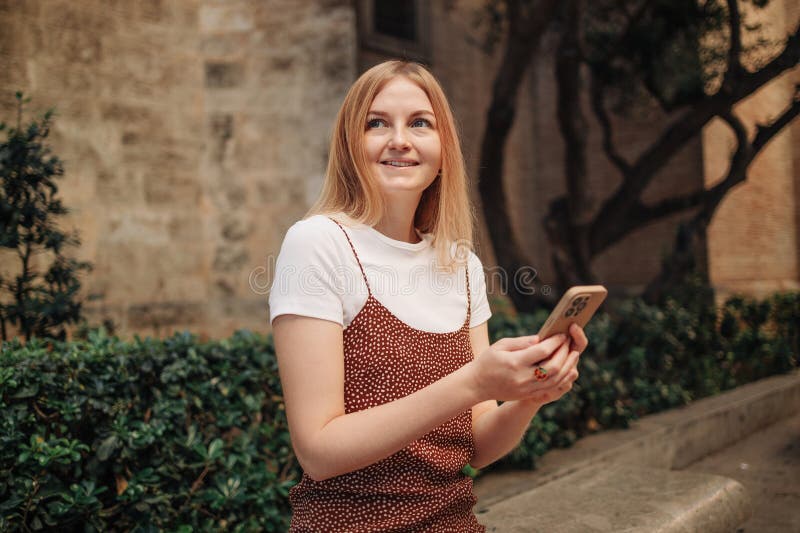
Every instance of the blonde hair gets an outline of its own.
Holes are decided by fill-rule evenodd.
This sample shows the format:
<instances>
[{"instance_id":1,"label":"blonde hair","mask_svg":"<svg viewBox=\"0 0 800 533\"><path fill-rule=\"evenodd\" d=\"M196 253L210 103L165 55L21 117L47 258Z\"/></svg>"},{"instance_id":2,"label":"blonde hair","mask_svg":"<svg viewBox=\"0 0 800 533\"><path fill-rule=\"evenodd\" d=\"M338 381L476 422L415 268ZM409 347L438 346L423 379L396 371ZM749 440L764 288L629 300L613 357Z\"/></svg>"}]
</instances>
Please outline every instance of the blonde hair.
<instances>
[{"instance_id":1,"label":"blonde hair","mask_svg":"<svg viewBox=\"0 0 800 533\"><path fill-rule=\"evenodd\" d=\"M468 180L456 124L447 99L438 81L424 66L411 61L391 60L379 64L367 70L351 86L338 113L331 138L328 163L324 183L319 197L303 218L319 214L328 215L343 214L355 222L373 227L383 215L385 207L383 197L375 179L371 176L364 146L367 115L374 99L387 82L396 77L403 76L421 88L430 100L437 124L442 149L441 172L421 196L414 218L414 224L421 232L432 234L432 245L436 251L438 267L451 271L458 265L467 261L469 251L473 249L474 214L469 195Z\"/></svg>"}]
</instances>

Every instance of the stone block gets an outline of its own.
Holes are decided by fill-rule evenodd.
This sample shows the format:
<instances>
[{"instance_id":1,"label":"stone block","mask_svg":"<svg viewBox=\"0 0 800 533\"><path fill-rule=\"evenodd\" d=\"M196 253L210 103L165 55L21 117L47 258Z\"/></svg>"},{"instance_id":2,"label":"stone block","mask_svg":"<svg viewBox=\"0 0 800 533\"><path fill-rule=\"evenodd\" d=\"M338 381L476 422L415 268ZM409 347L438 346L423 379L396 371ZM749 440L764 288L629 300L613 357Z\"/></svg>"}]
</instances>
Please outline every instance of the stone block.
<instances>
[{"instance_id":1,"label":"stone block","mask_svg":"<svg viewBox=\"0 0 800 533\"><path fill-rule=\"evenodd\" d=\"M244 244L239 242L235 243L223 242L216 246L213 264L214 272L225 273L237 272L246 267L250 258L246 248Z\"/></svg>"},{"instance_id":2,"label":"stone block","mask_svg":"<svg viewBox=\"0 0 800 533\"><path fill-rule=\"evenodd\" d=\"M244 69L242 63L232 62L206 62L205 67L205 83L206 87L211 89L232 88L236 87L242 84L244 79Z\"/></svg>"},{"instance_id":3,"label":"stone block","mask_svg":"<svg viewBox=\"0 0 800 533\"><path fill-rule=\"evenodd\" d=\"M244 215L242 214L227 214L221 218L222 225L221 228L222 231L221 236L227 241L241 241L246 237L250 230Z\"/></svg>"},{"instance_id":4,"label":"stone block","mask_svg":"<svg viewBox=\"0 0 800 533\"><path fill-rule=\"evenodd\" d=\"M250 2L238 1L215 5L202 5L199 10L199 29L202 34L207 34L231 32L245 32L253 29L253 20Z\"/></svg>"},{"instance_id":5,"label":"stone block","mask_svg":"<svg viewBox=\"0 0 800 533\"><path fill-rule=\"evenodd\" d=\"M247 33L228 33L224 34L213 34L203 36L200 42L200 54L207 59L219 60L226 59L238 59L246 53L250 39Z\"/></svg>"},{"instance_id":6,"label":"stone block","mask_svg":"<svg viewBox=\"0 0 800 533\"><path fill-rule=\"evenodd\" d=\"M297 176L296 178L279 179L269 180L252 178L252 182L255 186L256 197L259 204L273 204L282 206L287 205L296 205L305 203L305 181Z\"/></svg>"},{"instance_id":7,"label":"stone block","mask_svg":"<svg viewBox=\"0 0 800 533\"><path fill-rule=\"evenodd\" d=\"M635 531L657 531L665 533L686 533L700 531L707 533L728 533L747 520L752 513L749 494L740 483L725 477L642 467L615 465L614 468L585 469L491 506L486 513L478 515L479 521L487 526L487 530L508 533L569 533Z\"/></svg>"},{"instance_id":8,"label":"stone block","mask_svg":"<svg viewBox=\"0 0 800 533\"><path fill-rule=\"evenodd\" d=\"M128 326L135 329L146 328L171 327L179 324L186 325L197 325L202 324L205 318L205 302L178 301L174 302L152 302L144 304L137 304L129 306L127 313Z\"/></svg>"},{"instance_id":9,"label":"stone block","mask_svg":"<svg viewBox=\"0 0 800 533\"><path fill-rule=\"evenodd\" d=\"M197 174L182 174L180 169L173 168L163 170L157 173L148 174L144 176L144 198L146 203L152 206L168 206L173 210L180 208L195 208L199 205L202 189Z\"/></svg>"},{"instance_id":10,"label":"stone block","mask_svg":"<svg viewBox=\"0 0 800 533\"><path fill-rule=\"evenodd\" d=\"M138 173L120 168L115 169L100 169L96 177L95 184L95 196L97 200L104 205L108 206L120 204L130 207L140 201L143 196L141 178Z\"/></svg>"},{"instance_id":11,"label":"stone block","mask_svg":"<svg viewBox=\"0 0 800 533\"><path fill-rule=\"evenodd\" d=\"M170 241L185 247L199 253L198 247L202 246L205 241L205 234L202 216L195 210L187 210L186 212L176 213L171 216L167 227Z\"/></svg>"}]
</instances>

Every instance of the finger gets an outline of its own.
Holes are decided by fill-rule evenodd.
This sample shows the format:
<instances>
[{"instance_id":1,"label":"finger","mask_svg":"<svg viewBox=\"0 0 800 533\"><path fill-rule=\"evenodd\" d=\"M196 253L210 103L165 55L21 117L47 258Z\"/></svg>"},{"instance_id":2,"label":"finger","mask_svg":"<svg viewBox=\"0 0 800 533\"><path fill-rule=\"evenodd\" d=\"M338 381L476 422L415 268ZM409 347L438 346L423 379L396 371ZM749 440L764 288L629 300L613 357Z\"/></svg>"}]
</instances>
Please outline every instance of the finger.
<instances>
[{"instance_id":1,"label":"finger","mask_svg":"<svg viewBox=\"0 0 800 533\"><path fill-rule=\"evenodd\" d=\"M570 352L569 342L568 340L561 344L556 351L544 365L553 374L558 374L565 365L568 356Z\"/></svg>"},{"instance_id":2,"label":"finger","mask_svg":"<svg viewBox=\"0 0 800 533\"><path fill-rule=\"evenodd\" d=\"M547 380L542 381L543 385L550 387L555 386L552 384L558 384L563 377L571 372L576 367L580 352L574 351L569 351L567 342L559 348L556 355L546 362L541 364L548 376Z\"/></svg>"},{"instance_id":3,"label":"finger","mask_svg":"<svg viewBox=\"0 0 800 533\"><path fill-rule=\"evenodd\" d=\"M573 341L573 345L574 349L581 351L588 345L588 340L582 328L578 324L572 323L569 329L569 333Z\"/></svg>"},{"instance_id":4,"label":"finger","mask_svg":"<svg viewBox=\"0 0 800 533\"><path fill-rule=\"evenodd\" d=\"M533 365L550 357L553 353L560 345L565 344L568 338L565 334L559 334L550 337L532 346L526 351L523 359L523 363L529 366Z\"/></svg>"},{"instance_id":5,"label":"finger","mask_svg":"<svg viewBox=\"0 0 800 533\"><path fill-rule=\"evenodd\" d=\"M570 353L560 373L562 377L570 374L574 371L577 374L577 368L580 358L580 352L573 349Z\"/></svg>"},{"instance_id":6,"label":"finger","mask_svg":"<svg viewBox=\"0 0 800 533\"><path fill-rule=\"evenodd\" d=\"M578 374L576 367L577 359L574 355L578 352L571 352L570 358L561 370L560 372L553 376L553 382L548 385L549 388L555 389L563 393L565 391L571 389L572 385L577 378Z\"/></svg>"},{"instance_id":7,"label":"finger","mask_svg":"<svg viewBox=\"0 0 800 533\"><path fill-rule=\"evenodd\" d=\"M583 329L577 323L573 323L569 330L574 342L573 348L579 351L583 352L588 345L588 339L585 334Z\"/></svg>"},{"instance_id":8,"label":"finger","mask_svg":"<svg viewBox=\"0 0 800 533\"><path fill-rule=\"evenodd\" d=\"M563 375L559 381L555 381L544 388L538 390L531 395L531 398L542 403L549 403L557 400L571 390L575 381L570 373Z\"/></svg>"},{"instance_id":9,"label":"finger","mask_svg":"<svg viewBox=\"0 0 800 533\"><path fill-rule=\"evenodd\" d=\"M577 377L572 370L564 375L558 383L555 388L559 393L563 394L569 391L573 388L574 382L576 381Z\"/></svg>"},{"instance_id":10,"label":"finger","mask_svg":"<svg viewBox=\"0 0 800 533\"><path fill-rule=\"evenodd\" d=\"M533 344L538 343L538 335L533 335L531 336L510 337L499 339L501 340L496 341L495 346L499 349L505 351L514 351L529 347Z\"/></svg>"},{"instance_id":11,"label":"finger","mask_svg":"<svg viewBox=\"0 0 800 533\"><path fill-rule=\"evenodd\" d=\"M531 380L535 381L539 388L546 388L550 387L552 383L557 382L560 378L562 371L568 352L568 343L566 342L557 349L555 354L546 361L533 365L533 370Z\"/></svg>"}]
</instances>

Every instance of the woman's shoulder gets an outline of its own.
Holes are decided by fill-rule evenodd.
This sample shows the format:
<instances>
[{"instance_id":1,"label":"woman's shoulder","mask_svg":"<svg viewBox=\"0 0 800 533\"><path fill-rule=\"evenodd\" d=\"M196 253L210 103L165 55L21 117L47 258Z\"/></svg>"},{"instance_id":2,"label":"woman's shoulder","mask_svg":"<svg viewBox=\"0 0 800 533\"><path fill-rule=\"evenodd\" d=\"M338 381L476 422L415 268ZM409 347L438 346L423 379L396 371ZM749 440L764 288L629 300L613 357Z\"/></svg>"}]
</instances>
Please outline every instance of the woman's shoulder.
<instances>
[{"instance_id":1,"label":"woman's shoulder","mask_svg":"<svg viewBox=\"0 0 800 533\"><path fill-rule=\"evenodd\" d=\"M296 221L289 229L289 231L298 232L304 232L308 233L318 231L328 232L329 231L336 228L336 225L330 216L320 214L316 214Z\"/></svg>"},{"instance_id":2,"label":"woman's shoulder","mask_svg":"<svg viewBox=\"0 0 800 533\"><path fill-rule=\"evenodd\" d=\"M330 237L342 232L337 226L333 219L325 215L313 215L309 217L301 219L292 224L287 231L285 239L299 240L308 244L315 243L330 242Z\"/></svg>"},{"instance_id":3,"label":"woman's shoulder","mask_svg":"<svg viewBox=\"0 0 800 533\"><path fill-rule=\"evenodd\" d=\"M332 219L324 215L314 215L297 221L289 227L284 237L281 249L281 254L288 253L294 256L334 256L338 254L342 244L343 237L340 230Z\"/></svg>"}]
</instances>

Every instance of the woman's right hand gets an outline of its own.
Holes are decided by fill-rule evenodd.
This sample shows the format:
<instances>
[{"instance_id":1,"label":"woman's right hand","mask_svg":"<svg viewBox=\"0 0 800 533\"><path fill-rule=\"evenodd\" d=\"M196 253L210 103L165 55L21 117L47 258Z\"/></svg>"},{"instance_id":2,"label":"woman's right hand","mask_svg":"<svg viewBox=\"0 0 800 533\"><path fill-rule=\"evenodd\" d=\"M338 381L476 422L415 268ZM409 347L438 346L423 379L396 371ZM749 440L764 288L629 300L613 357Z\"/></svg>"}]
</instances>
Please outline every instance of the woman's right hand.
<instances>
[{"instance_id":1,"label":"woman's right hand","mask_svg":"<svg viewBox=\"0 0 800 533\"><path fill-rule=\"evenodd\" d=\"M567 360L571 339L568 335L558 334L539 342L538 336L503 338L491 345L478 357L472 361L475 385L481 401L492 399L503 401L526 399L560 381L564 373L572 370ZM536 379L535 369L540 365L547 371L547 379L543 380Z\"/></svg>"}]
</instances>

